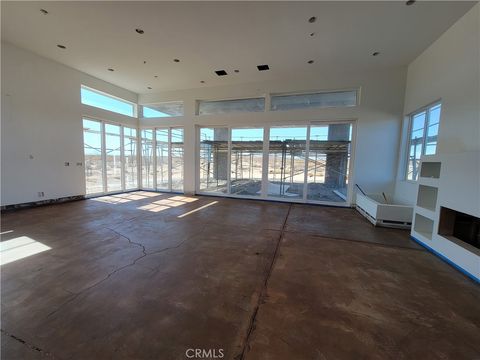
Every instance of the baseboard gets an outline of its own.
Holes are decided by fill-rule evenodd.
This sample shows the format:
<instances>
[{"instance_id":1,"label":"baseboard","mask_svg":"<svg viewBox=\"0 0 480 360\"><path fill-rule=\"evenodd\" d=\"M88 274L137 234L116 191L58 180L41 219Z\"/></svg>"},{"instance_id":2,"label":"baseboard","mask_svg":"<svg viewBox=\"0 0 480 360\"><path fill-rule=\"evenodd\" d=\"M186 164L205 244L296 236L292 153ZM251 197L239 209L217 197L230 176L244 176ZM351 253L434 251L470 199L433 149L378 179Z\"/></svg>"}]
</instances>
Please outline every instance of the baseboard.
<instances>
[{"instance_id":1,"label":"baseboard","mask_svg":"<svg viewBox=\"0 0 480 360\"><path fill-rule=\"evenodd\" d=\"M86 199L84 195L73 195L75 196L70 196L53 199L50 199L32 202L16 204L8 205L1 206L0 209L2 212L30 208L48 205L68 202L82 200Z\"/></svg>"}]
</instances>

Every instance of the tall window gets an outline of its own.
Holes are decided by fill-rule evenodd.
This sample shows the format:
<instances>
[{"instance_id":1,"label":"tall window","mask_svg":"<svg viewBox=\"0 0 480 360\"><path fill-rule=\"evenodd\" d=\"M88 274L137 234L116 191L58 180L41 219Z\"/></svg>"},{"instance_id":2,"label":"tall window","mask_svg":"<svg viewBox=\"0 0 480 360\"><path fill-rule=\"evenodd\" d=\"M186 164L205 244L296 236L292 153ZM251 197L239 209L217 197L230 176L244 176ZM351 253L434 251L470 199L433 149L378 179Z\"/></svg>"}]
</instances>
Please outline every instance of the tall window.
<instances>
[{"instance_id":1,"label":"tall window","mask_svg":"<svg viewBox=\"0 0 480 360\"><path fill-rule=\"evenodd\" d=\"M169 190L169 129L156 129L156 162L157 186L156 186L158 190Z\"/></svg>"},{"instance_id":2,"label":"tall window","mask_svg":"<svg viewBox=\"0 0 480 360\"><path fill-rule=\"evenodd\" d=\"M418 177L418 173L421 155L434 155L436 151L441 111L441 103L437 103L426 108L424 108L410 115L410 120L409 135L406 176L407 180L411 180L416 181Z\"/></svg>"},{"instance_id":3,"label":"tall window","mask_svg":"<svg viewBox=\"0 0 480 360\"><path fill-rule=\"evenodd\" d=\"M183 185L184 163L184 132L183 128L172 128L171 131L171 187L172 191L183 191Z\"/></svg>"},{"instance_id":4,"label":"tall window","mask_svg":"<svg viewBox=\"0 0 480 360\"><path fill-rule=\"evenodd\" d=\"M127 190L134 189L138 187L138 176L137 153L137 130L134 128L124 127L124 140L123 144L124 152L125 174L125 189Z\"/></svg>"},{"instance_id":5,"label":"tall window","mask_svg":"<svg viewBox=\"0 0 480 360\"><path fill-rule=\"evenodd\" d=\"M99 91L81 85L81 100L82 104L100 108L106 110L132 117L135 116L136 105L133 103L127 101Z\"/></svg>"},{"instance_id":6,"label":"tall window","mask_svg":"<svg viewBox=\"0 0 480 360\"><path fill-rule=\"evenodd\" d=\"M350 159L353 124L349 122L326 123L322 122L317 124L296 126L275 126L263 128L230 128L226 127L200 128L199 180L198 189L200 193L229 195L237 197L259 197L267 199L280 199L289 201L338 204L347 203L352 190L352 185L349 181L351 164Z\"/></svg>"},{"instance_id":7,"label":"tall window","mask_svg":"<svg viewBox=\"0 0 480 360\"><path fill-rule=\"evenodd\" d=\"M230 193L233 194L255 196L261 195L261 189L263 161L263 134L264 132L262 128L237 128L232 129L231 140L231 174Z\"/></svg>"},{"instance_id":8,"label":"tall window","mask_svg":"<svg viewBox=\"0 0 480 360\"><path fill-rule=\"evenodd\" d=\"M87 195L108 193L136 189L138 188L137 162L137 131L136 129L89 119L83 119L86 192Z\"/></svg>"},{"instance_id":9,"label":"tall window","mask_svg":"<svg viewBox=\"0 0 480 360\"><path fill-rule=\"evenodd\" d=\"M229 128L200 128L200 159L199 163L200 167L200 183L199 185L200 191L219 193L227 193L228 165L228 152Z\"/></svg>"},{"instance_id":10,"label":"tall window","mask_svg":"<svg viewBox=\"0 0 480 360\"><path fill-rule=\"evenodd\" d=\"M84 146L85 163L86 193L87 195L91 194L102 193L104 192L103 179L102 132L102 122L85 119L83 120Z\"/></svg>"},{"instance_id":11,"label":"tall window","mask_svg":"<svg viewBox=\"0 0 480 360\"><path fill-rule=\"evenodd\" d=\"M182 128L157 128L155 129L145 129L141 131L142 145L142 182L144 188L155 189L163 191L168 191L183 192L183 158L184 140Z\"/></svg>"},{"instance_id":12,"label":"tall window","mask_svg":"<svg viewBox=\"0 0 480 360\"><path fill-rule=\"evenodd\" d=\"M122 191L122 174L121 151L122 151L121 144L121 129L119 125L105 124L105 152L106 168L107 188L107 192L118 191Z\"/></svg>"},{"instance_id":13,"label":"tall window","mask_svg":"<svg viewBox=\"0 0 480 360\"><path fill-rule=\"evenodd\" d=\"M142 188L153 189L154 187L154 149L153 145L154 137L154 130L150 129L143 129L141 132L141 145L142 143L141 156L142 162L141 166L142 180Z\"/></svg>"},{"instance_id":14,"label":"tall window","mask_svg":"<svg viewBox=\"0 0 480 360\"><path fill-rule=\"evenodd\" d=\"M277 197L296 199L302 199L303 195L305 176L306 143L307 137L307 126L301 127L270 127L269 154L268 183L268 196Z\"/></svg>"}]
</instances>

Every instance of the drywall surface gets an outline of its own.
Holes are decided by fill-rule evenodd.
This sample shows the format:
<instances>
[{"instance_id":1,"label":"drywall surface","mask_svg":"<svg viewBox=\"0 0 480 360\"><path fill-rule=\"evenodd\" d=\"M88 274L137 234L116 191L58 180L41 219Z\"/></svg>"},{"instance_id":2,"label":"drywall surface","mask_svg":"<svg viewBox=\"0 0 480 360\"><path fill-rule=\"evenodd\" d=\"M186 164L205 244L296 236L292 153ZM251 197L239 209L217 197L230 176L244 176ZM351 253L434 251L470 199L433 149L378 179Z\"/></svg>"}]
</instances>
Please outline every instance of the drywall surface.
<instances>
[{"instance_id":1,"label":"drywall surface","mask_svg":"<svg viewBox=\"0 0 480 360\"><path fill-rule=\"evenodd\" d=\"M409 65L408 69L404 113L408 114L426 105L438 100L442 100L442 110L437 153L442 154L478 151L480 146L480 4L477 4L434 43ZM404 180L405 172L406 136L401 140L400 157L395 194L396 201L403 203L414 204L417 188L416 183ZM404 129L405 136L407 125L405 120Z\"/></svg>"},{"instance_id":2,"label":"drywall surface","mask_svg":"<svg viewBox=\"0 0 480 360\"><path fill-rule=\"evenodd\" d=\"M80 88L81 84L109 93L133 102L137 102L137 95L95 78L7 43L2 43L1 126L1 205L9 205L85 194L85 184L84 173L82 116L97 118L137 126L138 119L115 114L80 104ZM39 197L37 192L44 192L44 197ZM65 166L65 162L69 162L70 166Z\"/></svg>"},{"instance_id":3,"label":"drywall surface","mask_svg":"<svg viewBox=\"0 0 480 360\"><path fill-rule=\"evenodd\" d=\"M184 101L185 109L184 116L167 118L140 118L140 127L183 126L185 129L185 193L195 192L196 165L196 127L201 126L229 126L233 127L306 124L319 121L356 120L356 125L354 170L351 181L359 183L369 193L393 191L396 169L406 75L406 68L389 68L371 72L353 73L346 70L340 73L330 72L325 69L313 70L309 79L299 79L294 77L280 81L242 84L237 86L207 87L188 90L139 95L139 103L146 105L166 101ZM267 95L266 112L196 116L196 105L198 100L212 100L246 98L278 93L338 90L360 88L360 105L349 108L316 108L286 111L269 111L269 99Z\"/></svg>"}]
</instances>

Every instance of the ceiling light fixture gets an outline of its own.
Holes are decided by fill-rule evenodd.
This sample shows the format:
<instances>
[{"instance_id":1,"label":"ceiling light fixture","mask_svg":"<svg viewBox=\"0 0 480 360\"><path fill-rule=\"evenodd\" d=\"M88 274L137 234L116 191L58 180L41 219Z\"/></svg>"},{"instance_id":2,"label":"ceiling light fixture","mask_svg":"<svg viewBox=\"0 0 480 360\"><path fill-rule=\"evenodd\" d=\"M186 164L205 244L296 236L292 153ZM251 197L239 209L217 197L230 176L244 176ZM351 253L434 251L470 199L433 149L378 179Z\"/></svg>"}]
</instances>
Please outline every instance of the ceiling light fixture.
<instances>
[{"instance_id":1,"label":"ceiling light fixture","mask_svg":"<svg viewBox=\"0 0 480 360\"><path fill-rule=\"evenodd\" d=\"M314 60L310 60L309 59L308 64L313 64L314 62Z\"/></svg>"},{"instance_id":2,"label":"ceiling light fixture","mask_svg":"<svg viewBox=\"0 0 480 360\"><path fill-rule=\"evenodd\" d=\"M372 56L376 56L380 55L380 52L376 52L372 53Z\"/></svg>"},{"instance_id":3,"label":"ceiling light fixture","mask_svg":"<svg viewBox=\"0 0 480 360\"><path fill-rule=\"evenodd\" d=\"M112 68L108 68L108 71L112 72L115 70Z\"/></svg>"},{"instance_id":4,"label":"ceiling light fixture","mask_svg":"<svg viewBox=\"0 0 480 360\"><path fill-rule=\"evenodd\" d=\"M172 60L177 63L180 62L180 61L181 60L177 59Z\"/></svg>"},{"instance_id":5,"label":"ceiling light fixture","mask_svg":"<svg viewBox=\"0 0 480 360\"><path fill-rule=\"evenodd\" d=\"M48 11L44 9L40 9L40 12L45 15L47 15L49 12Z\"/></svg>"},{"instance_id":6,"label":"ceiling light fixture","mask_svg":"<svg viewBox=\"0 0 480 360\"><path fill-rule=\"evenodd\" d=\"M135 29L135 31L139 34L144 34L144 30L143 30L139 28Z\"/></svg>"},{"instance_id":7,"label":"ceiling light fixture","mask_svg":"<svg viewBox=\"0 0 480 360\"><path fill-rule=\"evenodd\" d=\"M407 2L406 0L406 5L409 6L413 5L416 1L414 0L408 0Z\"/></svg>"},{"instance_id":8,"label":"ceiling light fixture","mask_svg":"<svg viewBox=\"0 0 480 360\"><path fill-rule=\"evenodd\" d=\"M317 19L314 15L312 18L311 16L308 20L309 23L313 23L316 22Z\"/></svg>"},{"instance_id":9,"label":"ceiling light fixture","mask_svg":"<svg viewBox=\"0 0 480 360\"><path fill-rule=\"evenodd\" d=\"M57 44L57 47L61 49L66 49L66 46L59 44Z\"/></svg>"}]
</instances>

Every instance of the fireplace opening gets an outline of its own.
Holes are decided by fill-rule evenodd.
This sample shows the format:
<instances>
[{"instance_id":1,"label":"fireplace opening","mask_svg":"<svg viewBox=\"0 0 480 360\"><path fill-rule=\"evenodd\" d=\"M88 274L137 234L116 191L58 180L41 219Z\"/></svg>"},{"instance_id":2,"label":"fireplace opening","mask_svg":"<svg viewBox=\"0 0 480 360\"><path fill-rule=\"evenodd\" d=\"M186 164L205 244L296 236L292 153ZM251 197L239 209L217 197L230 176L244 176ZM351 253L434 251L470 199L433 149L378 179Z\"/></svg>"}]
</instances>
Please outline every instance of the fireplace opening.
<instances>
[{"instance_id":1,"label":"fireplace opening","mask_svg":"<svg viewBox=\"0 0 480 360\"><path fill-rule=\"evenodd\" d=\"M452 236L455 240L459 240L472 246L480 250L480 218L476 217L460 212L445 207L441 207L440 213L439 234L452 240Z\"/></svg>"}]
</instances>

